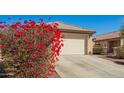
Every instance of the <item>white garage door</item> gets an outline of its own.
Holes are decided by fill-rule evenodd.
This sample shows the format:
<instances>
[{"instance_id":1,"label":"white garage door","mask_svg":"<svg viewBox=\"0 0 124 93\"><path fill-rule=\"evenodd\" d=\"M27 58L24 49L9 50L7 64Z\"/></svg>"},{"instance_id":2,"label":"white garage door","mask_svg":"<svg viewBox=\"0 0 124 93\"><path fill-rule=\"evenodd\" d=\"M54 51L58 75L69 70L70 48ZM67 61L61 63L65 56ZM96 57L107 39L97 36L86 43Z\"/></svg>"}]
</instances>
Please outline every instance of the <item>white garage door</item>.
<instances>
[{"instance_id":1,"label":"white garage door","mask_svg":"<svg viewBox=\"0 0 124 93\"><path fill-rule=\"evenodd\" d=\"M64 47L62 49L62 53L60 53L64 55L65 54L85 54L85 39L86 39L85 35L81 34L76 34L68 33L64 33L65 38L64 41Z\"/></svg>"}]
</instances>

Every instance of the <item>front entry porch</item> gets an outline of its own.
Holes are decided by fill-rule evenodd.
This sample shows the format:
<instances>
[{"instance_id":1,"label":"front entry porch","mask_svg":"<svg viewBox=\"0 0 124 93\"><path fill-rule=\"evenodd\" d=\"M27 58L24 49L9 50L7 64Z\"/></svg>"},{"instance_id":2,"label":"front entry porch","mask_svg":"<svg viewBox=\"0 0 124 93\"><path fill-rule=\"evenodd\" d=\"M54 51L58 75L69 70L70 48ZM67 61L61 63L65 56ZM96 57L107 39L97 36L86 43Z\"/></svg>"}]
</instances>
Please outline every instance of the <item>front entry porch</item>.
<instances>
[{"instance_id":1,"label":"front entry porch","mask_svg":"<svg viewBox=\"0 0 124 93\"><path fill-rule=\"evenodd\" d=\"M119 39L113 39L109 40L101 41L100 44L103 48L103 54L108 54L106 55L110 54L114 54L115 50L115 48L121 46L121 40Z\"/></svg>"},{"instance_id":2,"label":"front entry porch","mask_svg":"<svg viewBox=\"0 0 124 93\"><path fill-rule=\"evenodd\" d=\"M114 48L121 46L120 45L120 40L111 40L113 41L108 41L108 53L114 53Z\"/></svg>"}]
</instances>

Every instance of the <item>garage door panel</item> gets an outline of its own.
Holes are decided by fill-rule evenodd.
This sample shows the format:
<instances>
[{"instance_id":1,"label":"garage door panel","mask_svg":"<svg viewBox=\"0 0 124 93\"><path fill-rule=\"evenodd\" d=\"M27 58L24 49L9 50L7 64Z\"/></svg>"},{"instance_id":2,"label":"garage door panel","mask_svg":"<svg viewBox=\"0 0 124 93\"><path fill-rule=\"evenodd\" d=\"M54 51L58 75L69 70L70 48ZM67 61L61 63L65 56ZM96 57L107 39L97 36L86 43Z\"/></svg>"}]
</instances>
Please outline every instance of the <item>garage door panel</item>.
<instances>
[{"instance_id":1,"label":"garage door panel","mask_svg":"<svg viewBox=\"0 0 124 93\"><path fill-rule=\"evenodd\" d=\"M85 54L85 37L81 34L65 34L64 45L63 50L62 48L62 53L60 54Z\"/></svg>"}]
</instances>

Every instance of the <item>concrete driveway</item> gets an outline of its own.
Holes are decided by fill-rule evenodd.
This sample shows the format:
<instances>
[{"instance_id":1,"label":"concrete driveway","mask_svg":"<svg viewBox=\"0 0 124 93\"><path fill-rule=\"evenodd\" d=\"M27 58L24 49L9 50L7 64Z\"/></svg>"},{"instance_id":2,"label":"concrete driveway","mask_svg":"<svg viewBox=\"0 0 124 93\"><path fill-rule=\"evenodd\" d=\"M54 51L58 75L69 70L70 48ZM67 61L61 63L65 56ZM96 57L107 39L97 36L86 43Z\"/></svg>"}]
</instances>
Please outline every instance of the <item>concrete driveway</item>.
<instances>
[{"instance_id":1,"label":"concrete driveway","mask_svg":"<svg viewBox=\"0 0 124 93\"><path fill-rule=\"evenodd\" d=\"M120 65L113 62L112 61L101 58L95 57L97 56L87 55L63 55L60 57L60 61L57 64L56 70L57 72L60 76L60 77L65 78L114 78L118 77L119 78L124 77L124 65Z\"/></svg>"}]
</instances>

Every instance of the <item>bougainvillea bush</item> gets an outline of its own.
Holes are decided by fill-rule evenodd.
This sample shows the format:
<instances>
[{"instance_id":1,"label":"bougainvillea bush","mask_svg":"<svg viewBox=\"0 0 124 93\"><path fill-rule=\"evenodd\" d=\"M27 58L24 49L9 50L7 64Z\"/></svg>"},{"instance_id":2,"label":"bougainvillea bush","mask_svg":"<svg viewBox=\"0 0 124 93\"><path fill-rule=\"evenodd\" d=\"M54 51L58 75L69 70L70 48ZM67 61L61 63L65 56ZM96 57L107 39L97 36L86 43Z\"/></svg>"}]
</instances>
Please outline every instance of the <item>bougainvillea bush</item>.
<instances>
[{"instance_id":1,"label":"bougainvillea bush","mask_svg":"<svg viewBox=\"0 0 124 93\"><path fill-rule=\"evenodd\" d=\"M63 41L62 39L63 37L60 32L58 28L57 28L59 24L58 23L54 23L48 24L42 22L38 23L32 20L26 20L22 23L23 22L17 22L9 25L4 22L0 22L0 46L3 60L4 60L3 62L6 68L8 68L13 69L13 73L14 73L13 77L18 77L23 78L23 77L27 78L38 77L47 77L55 71L55 62L58 61L58 57L60 54L61 47L63 46Z\"/></svg>"}]
</instances>

